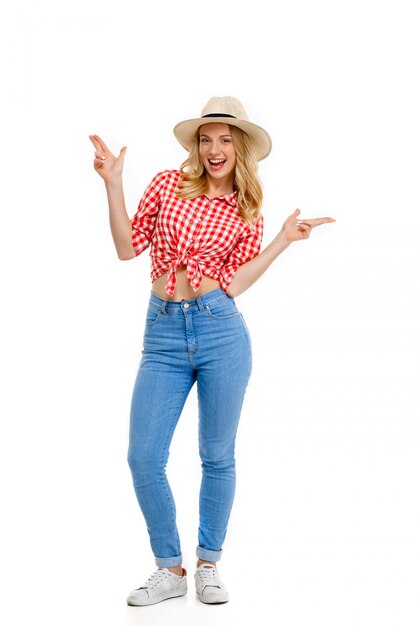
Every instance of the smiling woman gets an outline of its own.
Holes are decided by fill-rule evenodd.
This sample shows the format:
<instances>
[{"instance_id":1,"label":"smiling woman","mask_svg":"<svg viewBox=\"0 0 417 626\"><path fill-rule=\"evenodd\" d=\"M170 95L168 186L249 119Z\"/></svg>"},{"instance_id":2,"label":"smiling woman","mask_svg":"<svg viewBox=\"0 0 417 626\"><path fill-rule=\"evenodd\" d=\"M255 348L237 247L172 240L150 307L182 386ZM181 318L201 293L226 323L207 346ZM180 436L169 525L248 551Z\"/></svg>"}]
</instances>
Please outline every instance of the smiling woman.
<instances>
[{"instance_id":1,"label":"smiling woman","mask_svg":"<svg viewBox=\"0 0 417 626\"><path fill-rule=\"evenodd\" d=\"M236 152L229 129L228 125L220 123L204 124L200 129L199 136L199 151L205 168L207 173L207 178L209 186L208 196L223 195L233 192L234 175L234 171L236 163Z\"/></svg>"},{"instance_id":2,"label":"smiling woman","mask_svg":"<svg viewBox=\"0 0 417 626\"><path fill-rule=\"evenodd\" d=\"M187 585L177 525L175 504L165 471L171 441L188 394L196 382L198 391L198 440L202 471L195 585L198 598L205 603L228 602L228 594L215 565L221 558L235 491L235 440L245 393L252 369L251 341L247 325L233 298L249 288L266 270L277 256L294 241L308 238L312 227L335 220L328 218L298 220L298 208L289 216L273 241L261 252L263 231L262 190L257 173L258 161L266 157L271 149L271 139L265 130L249 121L241 103L233 97L211 98L200 117L179 123L174 129L175 136L190 154L179 170L167 170L157 173L146 189L131 221L126 213L121 180L125 146L117 159L97 135L90 137L96 149L95 169L106 182L113 238L120 259L132 259L151 245L152 286L144 332L142 357L139 366L131 401L128 460L138 503L145 518L157 569L142 586L132 591L127 600L130 605L146 605L186 594Z\"/></svg>"},{"instance_id":3,"label":"smiling woman","mask_svg":"<svg viewBox=\"0 0 417 626\"><path fill-rule=\"evenodd\" d=\"M250 138L246 133L236 126L218 123L203 124L195 134L189 156L180 169L182 175L178 185L180 198L191 198L204 193L211 197L227 194L236 189L238 213L243 220L251 226L260 214L263 196L261 184L257 175L258 165Z\"/></svg>"}]
</instances>

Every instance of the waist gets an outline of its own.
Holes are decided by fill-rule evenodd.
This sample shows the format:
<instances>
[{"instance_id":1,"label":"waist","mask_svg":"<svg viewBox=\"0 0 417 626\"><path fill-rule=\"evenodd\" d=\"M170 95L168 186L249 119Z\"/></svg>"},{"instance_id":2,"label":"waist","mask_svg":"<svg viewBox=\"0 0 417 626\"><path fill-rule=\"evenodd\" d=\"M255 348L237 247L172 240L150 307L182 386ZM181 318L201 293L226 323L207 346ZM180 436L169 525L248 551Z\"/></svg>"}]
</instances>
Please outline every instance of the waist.
<instances>
[{"instance_id":1,"label":"waist","mask_svg":"<svg viewBox=\"0 0 417 626\"><path fill-rule=\"evenodd\" d=\"M176 269L176 282L174 294L170 296L165 289L167 281L170 272L165 272L159 275L152 283L152 291L163 300L182 301L180 300L192 299L214 290L221 286L220 285L219 281L203 273L200 287L195 291L191 286L187 277L187 266L183 265Z\"/></svg>"},{"instance_id":2,"label":"waist","mask_svg":"<svg viewBox=\"0 0 417 626\"><path fill-rule=\"evenodd\" d=\"M188 310L197 309L201 311L208 305L213 305L214 303L222 300L234 302L234 299L230 297L219 287L211 291L190 299L184 299L180 301L175 301L163 299L157 296L152 290L150 296L150 303L151 303L159 308L163 307L164 311L179 312L186 304Z\"/></svg>"}]
</instances>

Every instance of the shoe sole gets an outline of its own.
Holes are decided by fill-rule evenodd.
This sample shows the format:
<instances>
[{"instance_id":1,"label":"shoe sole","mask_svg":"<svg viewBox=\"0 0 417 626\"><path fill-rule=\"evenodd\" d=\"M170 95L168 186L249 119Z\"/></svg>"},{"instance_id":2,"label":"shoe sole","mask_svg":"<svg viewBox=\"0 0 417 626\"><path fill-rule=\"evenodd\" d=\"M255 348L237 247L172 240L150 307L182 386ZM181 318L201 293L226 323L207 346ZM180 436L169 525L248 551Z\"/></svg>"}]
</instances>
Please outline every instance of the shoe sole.
<instances>
[{"instance_id":1,"label":"shoe sole","mask_svg":"<svg viewBox=\"0 0 417 626\"><path fill-rule=\"evenodd\" d=\"M182 591L172 592L168 593L162 597L154 598L143 599L138 600L133 597L129 597L127 600L127 604L130 606L146 606L158 603L168 599L184 596L187 592L187 588L185 591L181 590Z\"/></svg>"},{"instance_id":2,"label":"shoe sole","mask_svg":"<svg viewBox=\"0 0 417 626\"><path fill-rule=\"evenodd\" d=\"M206 598L197 592L196 593L196 594L199 600L204 603L211 604L220 604L225 603L229 601L229 597L228 596L223 599Z\"/></svg>"}]
</instances>

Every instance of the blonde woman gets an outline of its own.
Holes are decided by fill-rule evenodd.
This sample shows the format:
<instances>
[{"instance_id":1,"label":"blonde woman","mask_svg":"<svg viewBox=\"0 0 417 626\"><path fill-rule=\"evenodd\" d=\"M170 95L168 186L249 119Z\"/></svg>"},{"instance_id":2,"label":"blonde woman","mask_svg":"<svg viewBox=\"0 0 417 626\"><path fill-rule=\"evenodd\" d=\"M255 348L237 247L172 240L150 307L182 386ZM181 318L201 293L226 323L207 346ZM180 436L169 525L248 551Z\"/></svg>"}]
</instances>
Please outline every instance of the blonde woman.
<instances>
[{"instance_id":1,"label":"blonde woman","mask_svg":"<svg viewBox=\"0 0 417 626\"><path fill-rule=\"evenodd\" d=\"M152 284L145 326L142 355L132 396L129 438L128 461L138 502L145 519L157 569L141 587L132 591L127 599L129 605L141 606L184 595L187 590L187 572L182 566L182 551L176 521L175 503L165 472L172 437L191 387L196 383L198 395L198 433L202 475L199 503L200 511L195 579L197 597L204 603L228 602L228 593L218 573L217 564L221 557L235 491L235 439L244 397L252 367L251 344L248 328L234 298L249 288L292 242L308 238L313 227L335 220L330 217L300 220L298 208L286 219L281 230L269 245L260 253L263 232L262 189L257 173L258 162L269 154L272 144L267 131L249 120L241 103L233 97L214 97L209 100L200 117L178 123L173 133L190 154L179 170L165 170L157 174L148 186L132 219L127 216L122 187L122 173L126 146L116 158L98 135L89 135L95 149L94 168L105 181L109 205L111 230L119 259L126 260L134 258L150 246Z\"/></svg>"}]
</instances>

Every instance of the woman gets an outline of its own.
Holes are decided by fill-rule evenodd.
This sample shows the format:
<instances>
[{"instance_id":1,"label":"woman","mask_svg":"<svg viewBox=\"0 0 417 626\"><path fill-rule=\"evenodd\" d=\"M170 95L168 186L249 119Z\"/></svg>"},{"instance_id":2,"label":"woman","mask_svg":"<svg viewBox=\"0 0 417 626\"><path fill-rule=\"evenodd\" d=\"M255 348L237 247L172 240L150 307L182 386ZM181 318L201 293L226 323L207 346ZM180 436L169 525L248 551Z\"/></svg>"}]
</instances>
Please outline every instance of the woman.
<instances>
[{"instance_id":1,"label":"woman","mask_svg":"<svg viewBox=\"0 0 417 626\"><path fill-rule=\"evenodd\" d=\"M179 170L166 170L157 174L147 188L131 221L126 213L122 187L122 173L126 146L116 159L98 135L89 135L96 149L94 167L105 182L109 204L111 230L119 258L126 260L136 257L151 244L152 286L145 327L143 352L132 396L128 460L139 505L145 518L157 569L143 586L131 592L127 600L130 605L149 605L187 592L187 572L183 567L174 500L165 473L173 433L191 387L197 382L199 417L199 451L202 463L202 476L195 585L198 598L205 603L228 602L228 594L217 570L235 492L235 436L252 364L250 337L246 324L233 299L250 287L265 271L277 256L294 241L308 238L313 227L336 220L329 218L299 220L299 208L288 217L275 239L260 253L263 230L262 191L257 174L257 162L269 154L272 143L267 131L249 121L241 103L232 97L210 98L200 118L180 122L174 129L175 136L190 154Z\"/></svg>"}]
</instances>

